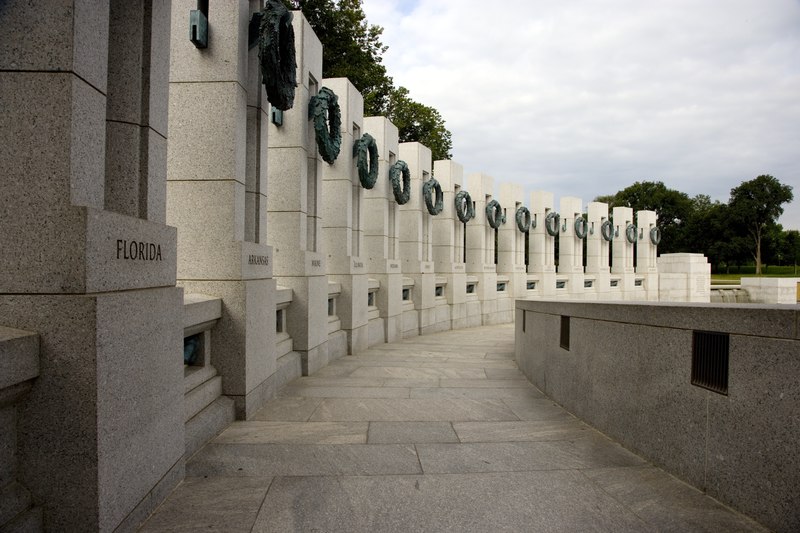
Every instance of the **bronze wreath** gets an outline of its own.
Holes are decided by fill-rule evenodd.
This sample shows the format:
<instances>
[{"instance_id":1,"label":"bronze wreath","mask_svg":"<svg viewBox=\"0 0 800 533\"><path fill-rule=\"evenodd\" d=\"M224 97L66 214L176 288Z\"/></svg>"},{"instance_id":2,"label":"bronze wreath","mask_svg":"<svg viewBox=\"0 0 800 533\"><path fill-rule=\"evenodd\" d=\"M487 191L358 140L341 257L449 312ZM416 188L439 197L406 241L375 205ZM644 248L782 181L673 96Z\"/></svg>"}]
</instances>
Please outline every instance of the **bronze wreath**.
<instances>
[{"instance_id":1,"label":"bronze wreath","mask_svg":"<svg viewBox=\"0 0 800 533\"><path fill-rule=\"evenodd\" d=\"M531 226L532 222L532 218L529 210L524 206L519 207L515 214L515 218L518 229L523 233L527 233Z\"/></svg>"},{"instance_id":2,"label":"bronze wreath","mask_svg":"<svg viewBox=\"0 0 800 533\"><path fill-rule=\"evenodd\" d=\"M574 225L575 236L579 239L583 240L586 236L588 231L588 224L585 218L581 215L577 215L575 220Z\"/></svg>"},{"instance_id":3,"label":"bronze wreath","mask_svg":"<svg viewBox=\"0 0 800 533\"><path fill-rule=\"evenodd\" d=\"M506 219L501 206L497 200L491 200L486 206L485 211L488 223L493 229L497 229L503 223L505 223Z\"/></svg>"},{"instance_id":4,"label":"bronze wreath","mask_svg":"<svg viewBox=\"0 0 800 533\"><path fill-rule=\"evenodd\" d=\"M662 235L659 227L655 226L649 231L650 240L652 244L657 246L660 243Z\"/></svg>"},{"instance_id":5,"label":"bronze wreath","mask_svg":"<svg viewBox=\"0 0 800 533\"><path fill-rule=\"evenodd\" d=\"M614 235L613 223L609 220L604 220L601 226L601 234L603 239L609 242L613 241Z\"/></svg>"},{"instance_id":6,"label":"bronze wreath","mask_svg":"<svg viewBox=\"0 0 800 533\"><path fill-rule=\"evenodd\" d=\"M273 107L283 111L293 108L295 89L297 85L296 76L295 38L292 23L293 15L279 0L268 0L261 14L258 30L259 59L263 83L265 87L268 100Z\"/></svg>"},{"instance_id":7,"label":"bronze wreath","mask_svg":"<svg viewBox=\"0 0 800 533\"><path fill-rule=\"evenodd\" d=\"M475 216L474 207L469 193L465 190L461 190L455 195L455 199L454 201L456 214L458 218L462 223L466 223Z\"/></svg>"},{"instance_id":8,"label":"bronze wreath","mask_svg":"<svg viewBox=\"0 0 800 533\"><path fill-rule=\"evenodd\" d=\"M398 205L404 205L410 200L410 171L405 161L399 160L391 167L389 175L392 184L393 194ZM400 178L402 174L402 187L401 189Z\"/></svg>"},{"instance_id":9,"label":"bronze wreath","mask_svg":"<svg viewBox=\"0 0 800 533\"><path fill-rule=\"evenodd\" d=\"M433 178L423 183L423 197L427 209L430 214L434 216L439 214L443 209L443 192L441 186L437 180ZM435 192L435 204L431 192L432 188Z\"/></svg>"},{"instance_id":10,"label":"bronze wreath","mask_svg":"<svg viewBox=\"0 0 800 533\"><path fill-rule=\"evenodd\" d=\"M632 224L628 224L625 231L628 242L632 244L636 242L637 227Z\"/></svg>"},{"instance_id":11,"label":"bronze wreath","mask_svg":"<svg viewBox=\"0 0 800 533\"><path fill-rule=\"evenodd\" d=\"M353 149L353 155L356 159L356 164L361 185L366 189L372 189L377 181L379 165L378 159L379 155L376 141L370 134L365 133L355 143Z\"/></svg>"},{"instance_id":12,"label":"bronze wreath","mask_svg":"<svg viewBox=\"0 0 800 533\"><path fill-rule=\"evenodd\" d=\"M554 237L558 235L559 231L559 225L560 215L554 211L550 211L547 215L545 221L545 227L546 231L550 236Z\"/></svg>"},{"instance_id":13,"label":"bronze wreath","mask_svg":"<svg viewBox=\"0 0 800 533\"><path fill-rule=\"evenodd\" d=\"M341 143L341 113L336 94L327 87L322 87L317 95L312 97L309 104L309 120L314 120L314 125L316 142L323 160L330 164L334 163L340 151Z\"/></svg>"}]
</instances>

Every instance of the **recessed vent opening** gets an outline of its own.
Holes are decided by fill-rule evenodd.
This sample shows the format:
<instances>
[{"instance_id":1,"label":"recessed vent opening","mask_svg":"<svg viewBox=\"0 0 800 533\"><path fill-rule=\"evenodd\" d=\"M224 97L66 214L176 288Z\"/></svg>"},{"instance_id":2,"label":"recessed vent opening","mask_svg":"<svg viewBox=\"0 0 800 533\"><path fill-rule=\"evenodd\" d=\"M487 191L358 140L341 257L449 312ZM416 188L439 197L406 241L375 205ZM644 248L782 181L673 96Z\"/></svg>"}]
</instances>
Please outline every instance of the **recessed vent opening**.
<instances>
[{"instance_id":1,"label":"recessed vent opening","mask_svg":"<svg viewBox=\"0 0 800 533\"><path fill-rule=\"evenodd\" d=\"M693 331L691 384L724 395L728 395L729 357L729 334L712 332Z\"/></svg>"},{"instance_id":2,"label":"recessed vent opening","mask_svg":"<svg viewBox=\"0 0 800 533\"><path fill-rule=\"evenodd\" d=\"M560 331L560 347L568 351L570 350L570 316L561 316Z\"/></svg>"},{"instance_id":3,"label":"recessed vent opening","mask_svg":"<svg viewBox=\"0 0 800 533\"><path fill-rule=\"evenodd\" d=\"M402 291L402 301L410 301L410 289L404 288Z\"/></svg>"},{"instance_id":4,"label":"recessed vent opening","mask_svg":"<svg viewBox=\"0 0 800 533\"><path fill-rule=\"evenodd\" d=\"M528 281L526 285L527 290L535 290L536 288L536 282L534 281Z\"/></svg>"},{"instance_id":5,"label":"recessed vent opening","mask_svg":"<svg viewBox=\"0 0 800 533\"><path fill-rule=\"evenodd\" d=\"M436 286L435 289L435 296L438 297L443 297L444 295L444 287L442 286Z\"/></svg>"}]
</instances>

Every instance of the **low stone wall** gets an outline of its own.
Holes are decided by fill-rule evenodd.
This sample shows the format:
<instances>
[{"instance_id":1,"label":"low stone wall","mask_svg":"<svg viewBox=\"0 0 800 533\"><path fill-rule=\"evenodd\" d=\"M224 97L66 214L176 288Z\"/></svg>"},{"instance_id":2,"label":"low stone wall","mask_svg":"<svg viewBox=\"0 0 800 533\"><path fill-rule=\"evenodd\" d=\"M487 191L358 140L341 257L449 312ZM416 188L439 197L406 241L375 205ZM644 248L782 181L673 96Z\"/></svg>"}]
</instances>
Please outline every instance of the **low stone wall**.
<instances>
[{"instance_id":1,"label":"low stone wall","mask_svg":"<svg viewBox=\"0 0 800 533\"><path fill-rule=\"evenodd\" d=\"M517 300L516 305L516 359L523 373L550 398L630 449L723 502L730 505L776 531L800 531L800 397L800 307L754 305L594 303ZM704 333L721 332L728 342L727 395L723 395L692 384L693 350L700 350Z\"/></svg>"},{"instance_id":2,"label":"low stone wall","mask_svg":"<svg viewBox=\"0 0 800 533\"><path fill-rule=\"evenodd\" d=\"M743 277L741 280L741 288L747 291L749 295L750 301L760 303L795 304L800 300L800 278L777 278L755 277Z\"/></svg>"}]
</instances>

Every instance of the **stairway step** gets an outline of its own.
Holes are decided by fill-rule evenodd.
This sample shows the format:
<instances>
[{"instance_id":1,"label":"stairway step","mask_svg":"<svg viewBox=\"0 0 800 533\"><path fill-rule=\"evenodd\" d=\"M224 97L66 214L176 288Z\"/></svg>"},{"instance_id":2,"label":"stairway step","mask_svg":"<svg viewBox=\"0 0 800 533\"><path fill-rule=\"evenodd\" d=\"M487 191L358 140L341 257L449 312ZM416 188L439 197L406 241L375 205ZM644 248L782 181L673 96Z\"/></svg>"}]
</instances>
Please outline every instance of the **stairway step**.
<instances>
[{"instance_id":1,"label":"stairway step","mask_svg":"<svg viewBox=\"0 0 800 533\"><path fill-rule=\"evenodd\" d=\"M185 458L189 458L207 442L220 433L235 420L235 410L234 401L230 398L221 396L185 423Z\"/></svg>"},{"instance_id":2,"label":"stairway step","mask_svg":"<svg viewBox=\"0 0 800 533\"><path fill-rule=\"evenodd\" d=\"M214 377L202 383L184 395L184 420L188 421L213 402L222 395L222 376L214 376Z\"/></svg>"},{"instance_id":3,"label":"stairway step","mask_svg":"<svg viewBox=\"0 0 800 533\"><path fill-rule=\"evenodd\" d=\"M217 375L217 371L211 364L206 366L184 366L184 393L186 394L205 382Z\"/></svg>"}]
</instances>

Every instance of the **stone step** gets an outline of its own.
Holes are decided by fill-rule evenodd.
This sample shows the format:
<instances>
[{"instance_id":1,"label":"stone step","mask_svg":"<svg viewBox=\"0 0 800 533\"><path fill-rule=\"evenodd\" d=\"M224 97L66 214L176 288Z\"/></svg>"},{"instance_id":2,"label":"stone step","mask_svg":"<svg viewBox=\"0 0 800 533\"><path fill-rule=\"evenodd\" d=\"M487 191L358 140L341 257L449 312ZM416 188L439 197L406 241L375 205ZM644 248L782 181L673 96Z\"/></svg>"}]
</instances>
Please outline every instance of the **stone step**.
<instances>
[{"instance_id":1,"label":"stone step","mask_svg":"<svg viewBox=\"0 0 800 533\"><path fill-rule=\"evenodd\" d=\"M188 393L206 381L217 375L216 368L210 365L204 366L184 366L184 394Z\"/></svg>"},{"instance_id":2,"label":"stone step","mask_svg":"<svg viewBox=\"0 0 800 533\"><path fill-rule=\"evenodd\" d=\"M0 490L0 531L24 531L14 526L25 514L31 511L33 501L29 491L17 482L13 481Z\"/></svg>"},{"instance_id":3,"label":"stone step","mask_svg":"<svg viewBox=\"0 0 800 533\"><path fill-rule=\"evenodd\" d=\"M275 375L275 390L278 390L288 383L302 376L302 370L301 357L299 353L292 351L280 357L277 361L277 369Z\"/></svg>"},{"instance_id":4,"label":"stone step","mask_svg":"<svg viewBox=\"0 0 800 533\"><path fill-rule=\"evenodd\" d=\"M188 421L193 417L220 397L222 393L222 377L217 375L201 383L201 384L184 395L184 420Z\"/></svg>"},{"instance_id":5,"label":"stone step","mask_svg":"<svg viewBox=\"0 0 800 533\"><path fill-rule=\"evenodd\" d=\"M207 442L220 433L235 420L235 410L234 401L230 398L222 396L215 400L185 423L185 459L189 458Z\"/></svg>"}]
</instances>

